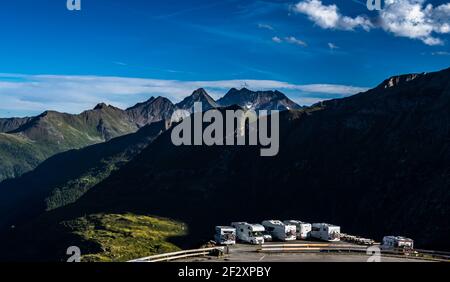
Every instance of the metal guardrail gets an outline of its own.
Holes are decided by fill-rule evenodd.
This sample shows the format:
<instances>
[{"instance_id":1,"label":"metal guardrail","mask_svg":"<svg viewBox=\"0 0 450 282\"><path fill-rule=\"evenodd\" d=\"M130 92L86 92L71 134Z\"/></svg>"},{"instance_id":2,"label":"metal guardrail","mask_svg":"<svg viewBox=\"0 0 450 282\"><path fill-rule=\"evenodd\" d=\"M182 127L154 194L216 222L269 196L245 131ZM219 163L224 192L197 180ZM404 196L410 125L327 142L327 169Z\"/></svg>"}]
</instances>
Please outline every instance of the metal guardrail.
<instances>
[{"instance_id":1,"label":"metal guardrail","mask_svg":"<svg viewBox=\"0 0 450 282\"><path fill-rule=\"evenodd\" d=\"M366 253L368 246L364 246L340 244L316 243L318 244L266 244L261 246L258 250L260 252L268 252L281 253L298 252L303 253L314 252L318 253L322 252L329 253L333 252L344 253ZM450 252L446 252L416 249L412 250L402 249L393 249L389 250L381 250L382 254L394 256L399 256L419 259L426 258L449 261L450 259Z\"/></svg>"},{"instance_id":2,"label":"metal guardrail","mask_svg":"<svg viewBox=\"0 0 450 282\"><path fill-rule=\"evenodd\" d=\"M431 258L443 260L450 261L450 252L435 251L431 250L430 250L415 249L406 254L407 255L413 257L431 257Z\"/></svg>"},{"instance_id":3,"label":"metal guardrail","mask_svg":"<svg viewBox=\"0 0 450 282\"><path fill-rule=\"evenodd\" d=\"M342 251L348 252L352 251L353 252L365 252L368 247L361 246L338 244L315 243L313 244L266 244L262 245L258 251L263 252L344 252Z\"/></svg>"},{"instance_id":4,"label":"metal guardrail","mask_svg":"<svg viewBox=\"0 0 450 282\"><path fill-rule=\"evenodd\" d=\"M224 253L225 249L225 247L214 247L212 248L207 248L192 250L188 250L169 253L151 256L137 259L128 261L129 262L158 262L171 261L184 258L204 256L209 255L216 251L220 253Z\"/></svg>"},{"instance_id":5,"label":"metal guardrail","mask_svg":"<svg viewBox=\"0 0 450 282\"><path fill-rule=\"evenodd\" d=\"M346 244L320 243L300 243L298 244L265 244L260 246L257 250L259 252L272 253L293 253L297 252L302 253L367 253L367 246L362 246ZM206 248L193 250L187 250L151 256L128 261L131 262L166 262L186 258L206 256L218 252L219 255L225 253L225 247L214 247L210 248ZM425 258L443 261L450 261L450 252L445 252L426 250L418 250L393 249L391 250L381 250L382 254L394 256L399 256L420 259Z\"/></svg>"}]
</instances>

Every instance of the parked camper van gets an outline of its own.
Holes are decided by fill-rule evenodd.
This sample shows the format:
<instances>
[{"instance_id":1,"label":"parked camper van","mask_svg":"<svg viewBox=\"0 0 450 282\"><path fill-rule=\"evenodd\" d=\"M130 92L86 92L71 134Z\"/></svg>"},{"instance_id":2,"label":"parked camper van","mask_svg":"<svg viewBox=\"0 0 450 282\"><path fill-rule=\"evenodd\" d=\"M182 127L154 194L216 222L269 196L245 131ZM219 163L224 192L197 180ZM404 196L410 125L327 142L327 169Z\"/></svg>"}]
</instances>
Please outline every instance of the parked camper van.
<instances>
[{"instance_id":1,"label":"parked camper van","mask_svg":"<svg viewBox=\"0 0 450 282\"><path fill-rule=\"evenodd\" d=\"M383 243L382 248L387 249L399 249L412 250L414 247L414 241L411 239L399 236L385 236L383 239Z\"/></svg>"},{"instance_id":2,"label":"parked camper van","mask_svg":"<svg viewBox=\"0 0 450 282\"><path fill-rule=\"evenodd\" d=\"M322 240L332 242L336 241L340 241L340 227L338 226L333 225L325 223L312 223L311 237Z\"/></svg>"},{"instance_id":3,"label":"parked camper van","mask_svg":"<svg viewBox=\"0 0 450 282\"><path fill-rule=\"evenodd\" d=\"M262 233L263 234L264 242L272 242L273 240L272 236L267 230Z\"/></svg>"},{"instance_id":4,"label":"parked camper van","mask_svg":"<svg viewBox=\"0 0 450 282\"><path fill-rule=\"evenodd\" d=\"M302 240L309 238L311 234L312 225L310 223L306 223L301 221L295 220L287 220L282 223L289 225L295 225L296 227L296 235L297 239Z\"/></svg>"},{"instance_id":5,"label":"parked camper van","mask_svg":"<svg viewBox=\"0 0 450 282\"><path fill-rule=\"evenodd\" d=\"M232 222L232 227L236 228L236 232L237 238L239 241L246 242L251 244L255 244L255 245L264 243L263 233L265 230L263 226L259 224L250 224L246 222Z\"/></svg>"},{"instance_id":6,"label":"parked camper van","mask_svg":"<svg viewBox=\"0 0 450 282\"><path fill-rule=\"evenodd\" d=\"M215 230L216 230L215 237L215 242L220 245L232 245L236 244L236 229L232 227L228 226L217 226Z\"/></svg>"},{"instance_id":7,"label":"parked camper van","mask_svg":"<svg viewBox=\"0 0 450 282\"><path fill-rule=\"evenodd\" d=\"M282 222L278 220L266 220L268 221L263 221L262 224L267 231L271 234L273 239L275 240L275 239L283 241L289 241L296 240L296 229L295 225L287 225Z\"/></svg>"}]
</instances>

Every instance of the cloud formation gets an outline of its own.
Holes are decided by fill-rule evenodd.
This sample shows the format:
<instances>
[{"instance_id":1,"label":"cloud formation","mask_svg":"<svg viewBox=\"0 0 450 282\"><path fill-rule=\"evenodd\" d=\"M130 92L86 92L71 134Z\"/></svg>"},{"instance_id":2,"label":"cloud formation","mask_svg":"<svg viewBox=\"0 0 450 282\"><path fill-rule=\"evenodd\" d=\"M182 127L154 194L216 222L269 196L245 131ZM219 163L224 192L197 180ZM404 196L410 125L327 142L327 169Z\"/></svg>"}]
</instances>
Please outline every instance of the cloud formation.
<instances>
[{"instance_id":1,"label":"cloud formation","mask_svg":"<svg viewBox=\"0 0 450 282\"><path fill-rule=\"evenodd\" d=\"M378 12L378 17L371 19L364 15L359 15L355 17L349 17L341 14L337 5L325 5L319 0L304 0L297 3L292 9L297 13L304 14L317 25L324 29L350 30L354 30L359 27L367 31L375 28L379 28L396 36L420 40L424 43L431 46L438 45L443 45L444 41L437 36L440 34L450 34L450 3L434 6L425 0L385 0L385 5L382 11Z\"/></svg>"},{"instance_id":2,"label":"cloud formation","mask_svg":"<svg viewBox=\"0 0 450 282\"><path fill-rule=\"evenodd\" d=\"M450 33L450 3L435 7L431 4L426 4L426 0L386 0L385 8L380 13L380 18L381 26L385 31L390 32L397 36L421 40L428 45L442 45L445 43L440 39L433 34L446 34Z\"/></svg>"},{"instance_id":3,"label":"cloud formation","mask_svg":"<svg viewBox=\"0 0 450 282\"><path fill-rule=\"evenodd\" d=\"M277 36L273 36L275 37L272 37L272 41L276 43L281 43L285 42L287 43L296 45L306 47L308 46L307 43L293 36L289 36L284 38L283 39Z\"/></svg>"},{"instance_id":4,"label":"cloud formation","mask_svg":"<svg viewBox=\"0 0 450 282\"><path fill-rule=\"evenodd\" d=\"M332 50L337 49L339 49L339 47L333 43L329 42L331 43L328 43L328 47Z\"/></svg>"},{"instance_id":5,"label":"cloud formation","mask_svg":"<svg viewBox=\"0 0 450 282\"><path fill-rule=\"evenodd\" d=\"M435 52L431 52L431 55L436 56L450 56L450 52L444 51L437 51Z\"/></svg>"},{"instance_id":6,"label":"cloud formation","mask_svg":"<svg viewBox=\"0 0 450 282\"><path fill-rule=\"evenodd\" d=\"M266 80L232 80L210 81L185 81L119 77L85 76L38 75L0 74L0 115L4 117L27 114L32 115L38 114L46 110L53 110L71 113L79 113L87 109L93 108L97 103L102 102L122 108L126 108L154 96L164 96L177 103L192 93L195 89L203 87L216 99L221 97L231 88L240 88L244 86L254 90L272 90L276 89L286 93L291 98L302 105L309 104L330 98L343 97L368 90L367 88L328 84L318 84L298 85L280 81Z\"/></svg>"},{"instance_id":7,"label":"cloud formation","mask_svg":"<svg viewBox=\"0 0 450 282\"><path fill-rule=\"evenodd\" d=\"M275 37L272 37L272 41L273 41L277 43L281 43L282 41L282 39L277 36L273 36Z\"/></svg>"},{"instance_id":8,"label":"cloud formation","mask_svg":"<svg viewBox=\"0 0 450 282\"><path fill-rule=\"evenodd\" d=\"M370 30L373 26L371 22L367 17L363 16L358 16L354 18L342 15L339 11L339 8L335 4L329 5L325 5L319 0L308 0L297 3L293 8L293 10L298 13L306 14L310 20L322 28L327 29L352 30L358 27L360 27L366 30Z\"/></svg>"},{"instance_id":9,"label":"cloud formation","mask_svg":"<svg viewBox=\"0 0 450 282\"><path fill-rule=\"evenodd\" d=\"M305 47L307 47L307 45L304 41L300 40L293 36L288 36L290 37L286 37L285 40L286 42L297 45Z\"/></svg>"},{"instance_id":10,"label":"cloud formation","mask_svg":"<svg viewBox=\"0 0 450 282\"><path fill-rule=\"evenodd\" d=\"M258 24L258 27L262 29L265 29L273 31L274 29L271 25L267 24L260 24L262 23Z\"/></svg>"}]
</instances>

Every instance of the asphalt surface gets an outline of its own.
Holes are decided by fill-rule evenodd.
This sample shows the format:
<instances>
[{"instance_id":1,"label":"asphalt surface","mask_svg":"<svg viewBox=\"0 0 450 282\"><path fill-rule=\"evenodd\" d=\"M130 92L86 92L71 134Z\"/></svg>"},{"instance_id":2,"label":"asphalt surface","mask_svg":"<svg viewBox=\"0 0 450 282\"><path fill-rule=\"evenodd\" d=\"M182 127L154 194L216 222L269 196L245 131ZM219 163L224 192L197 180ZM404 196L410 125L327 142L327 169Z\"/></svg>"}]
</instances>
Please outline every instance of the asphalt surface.
<instances>
[{"instance_id":1,"label":"asphalt surface","mask_svg":"<svg viewBox=\"0 0 450 282\"><path fill-rule=\"evenodd\" d=\"M363 253L324 253L312 252L308 253L302 252L258 252L259 247L250 245L240 244L230 246L228 254L221 258L213 257L195 258L183 260L185 262L366 262L369 260L370 256ZM385 256L381 256L381 262L420 262L424 260L403 257ZM295 241L290 243L277 243L271 242L270 245L283 244L316 244L320 242ZM348 243L342 242L337 242L336 245L349 245Z\"/></svg>"},{"instance_id":2,"label":"asphalt surface","mask_svg":"<svg viewBox=\"0 0 450 282\"><path fill-rule=\"evenodd\" d=\"M208 262L367 262L370 256L362 255L345 254L340 255L334 254L299 253L291 254L267 254L257 253L255 254L249 254L232 255L225 258L218 259L216 258L194 259L189 261ZM420 262L420 260L403 258L387 257L382 257L380 262Z\"/></svg>"}]
</instances>

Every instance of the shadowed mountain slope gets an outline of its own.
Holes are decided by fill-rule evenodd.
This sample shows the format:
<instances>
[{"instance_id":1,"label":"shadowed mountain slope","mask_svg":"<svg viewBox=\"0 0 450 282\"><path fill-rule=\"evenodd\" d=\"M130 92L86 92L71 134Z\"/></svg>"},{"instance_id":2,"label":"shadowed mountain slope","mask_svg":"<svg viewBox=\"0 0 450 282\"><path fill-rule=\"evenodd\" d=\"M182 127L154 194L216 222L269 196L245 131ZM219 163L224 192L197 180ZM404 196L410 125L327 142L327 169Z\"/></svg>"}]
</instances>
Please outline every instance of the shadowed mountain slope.
<instances>
[{"instance_id":1,"label":"shadowed mountain slope","mask_svg":"<svg viewBox=\"0 0 450 282\"><path fill-rule=\"evenodd\" d=\"M414 238L419 248L449 249L450 230L446 223L450 215L450 111L450 68L439 72L418 75L413 79L403 79L408 76L393 77L372 90L348 98L328 101L307 109L282 112L280 124L280 153L274 158L260 157L259 147L237 146L173 146L169 131L164 133L130 162L93 188L74 204L45 214L38 220L5 235L21 247L8 247L16 253L25 246L20 238L30 228L41 231L40 226L50 226L88 214L109 213L116 214L131 213L176 219L187 224L190 230L189 235L177 241L180 246L194 246L211 238L214 226L242 220L256 222L269 218L296 218L307 221L325 221L341 225L344 232L370 237L378 240L384 235L398 234ZM67 229L58 229L51 235L42 230L53 242L66 243Z\"/></svg>"},{"instance_id":2,"label":"shadowed mountain slope","mask_svg":"<svg viewBox=\"0 0 450 282\"><path fill-rule=\"evenodd\" d=\"M78 150L71 150L52 157L40 164L36 169L17 178L4 181L0 185L0 227L19 225L20 222L36 217L47 210L52 210L74 202L92 187L106 178L114 171L118 169L130 160L162 133L166 130L166 121L159 121L144 127L136 133L116 138L108 142L94 145Z\"/></svg>"},{"instance_id":3,"label":"shadowed mountain slope","mask_svg":"<svg viewBox=\"0 0 450 282\"><path fill-rule=\"evenodd\" d=\"M97 205L100 211L108 208L139 211L177 218L196 225L199 217L204 227L199 227L205 236L208 219L211 225L237 220L244 216L250 219L262 219L266 217L299 217L314 221L323 220L334 222L353 232L378 238L391 233L408 235L416 239L420 246L448 248L449 227L442 223L449 217L450 142L450 68L441 72L419 75L402 83L386 88L385 83L370 91L344 99L324 102L321 109L286 113L282 116L280 154L274 158L260 158L258 149L245 147L174 147L166 134L145 150L128 165L99 185L79 203L81 210ZM125 182L130 189L122 189ZM404 81L401 76L393 80Z\"/></svg>"}]
</instances>

